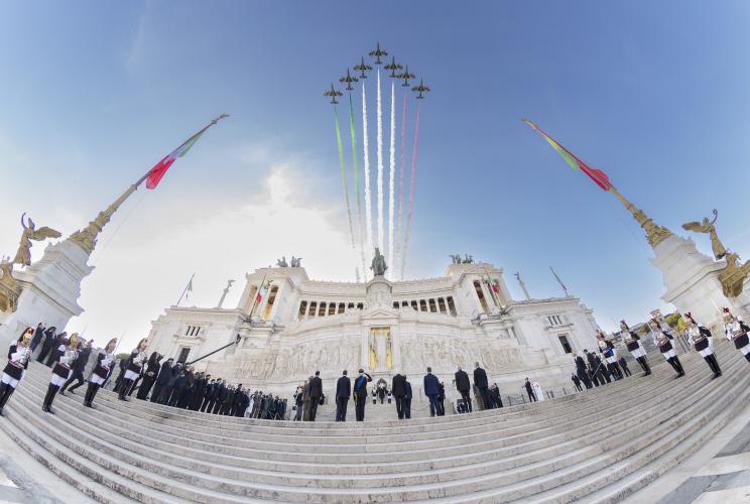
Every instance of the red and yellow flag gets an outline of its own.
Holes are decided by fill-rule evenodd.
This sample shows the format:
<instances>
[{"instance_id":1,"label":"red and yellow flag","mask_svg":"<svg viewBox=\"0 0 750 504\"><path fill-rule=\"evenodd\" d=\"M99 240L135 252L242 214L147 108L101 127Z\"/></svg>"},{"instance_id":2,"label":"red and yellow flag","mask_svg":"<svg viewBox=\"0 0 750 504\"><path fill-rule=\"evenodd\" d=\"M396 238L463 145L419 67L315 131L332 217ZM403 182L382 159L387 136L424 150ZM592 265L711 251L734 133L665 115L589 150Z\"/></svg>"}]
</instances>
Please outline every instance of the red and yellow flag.
<instances>
[{"instance_id":1,"label":"red and yellow flag","mask_svg":"<svg viewBox=\"0 0 750 504\"><path fill-rule=\"evenodd\" d=\"M599 169L590 167L585 163L548 135L534 123L528 119L523 119L523 121L540 134L563 158L570 167L574 170L578 170L582 171L602 189L608 191L612 186L606 173Z\"/></svg>"}]
</instances>

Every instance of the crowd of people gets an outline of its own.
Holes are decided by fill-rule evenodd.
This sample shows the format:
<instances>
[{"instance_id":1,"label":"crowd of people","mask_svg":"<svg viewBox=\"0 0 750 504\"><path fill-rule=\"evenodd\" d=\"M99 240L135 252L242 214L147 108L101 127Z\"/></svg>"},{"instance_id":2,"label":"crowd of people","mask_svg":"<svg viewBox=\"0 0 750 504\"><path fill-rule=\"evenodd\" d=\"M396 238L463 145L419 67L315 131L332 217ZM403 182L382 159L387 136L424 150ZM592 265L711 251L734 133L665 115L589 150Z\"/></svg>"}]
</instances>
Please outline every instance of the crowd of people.
<instances>
[{"instance_id":1,"label":"crowd of people","mask_svg":"<svg viewBox=\"0 0 750 504\"><path fill-rule=\"evenodd\" d=\"M125 401L135 393L137 399L189 410L221 415L276 420L286 419L288 401L271 394L245 389L241 384L233 385L170 358L162 363L163 356L154 351L148 356L148 340L143 338L128 356L119 360L119 372L113 385L119 399ZM107 384L117 366L117 339L112 339L98 352L89 377L84 376L93 352L93 341L85 341L77 334L57 333L55 327L45 328L41 322L35 327L27 327L9 349L8 360L0 380L0 417L9 399L22 380L29 363L38 349L36 360L51 369L50 381L42 405L43 411L53 414L52 405L57 394L72 393L87 381L88 385L83 401L90 408L99 389ZM575 372L570 376L577 390L592 389L632 375L626 359L619 355L613 341L600 331L597 335L598 351L574 355ZM497 383L489 384L486 372L477 362L473 371L473 387L468 373L459 367L454 376L454 384L460 397L453 406L455 413L468 413L478 409L491 409L504 407ZM352 383L345 370L337 381L335 395L336 421L346 421L349 400L354 401L356 420L363 421L368 397L367 385L373 379L363 368ZM715 379L723 373L714 352L713 333L695 320L690 312L681 316L685 327L680 330L689 345L704 359ZM293 397L294 421L315 421L318 408L325 400L320 372L316 373L298 387ZM372 402L394 401L398 419L411 419L412 387L406 376L399 373L393 377L390 390L383 379L371 392ZM676 330L656 317L648 323L654 345L679 378L686 374L675 348ZM724 334L750 363L749 327L726 307L723 311ZM431 416L445 416L445 386L429 367L423 379L423 391L428 399ZM640 336L622 320L620 324L623 344L647 376L652 373ZM527 379L523 385L531 402L545 400L540 384Z\"/></svg>"},{"instance_id":2,"label":"crowd of people","mask_svg":"<svg viewBox=\"0 0 750 504\"><path fill-rule=\"evenodd\" d=\"M228 385L225 380L200 372L182 363L175 363L171 358L162 363L163 356L156 352L147 355L148 340L143 338L128 356L118 360L116 356L117 340L112 338L98 353L89 377L85 378L84 374L92 357L93 341L85 341L76 333L56 333L56 327L45 328L41 322L36 328L28 327L11 346L8 353L8 363L3 372L0 388L0 417L6 403L19 384L35 352L37 361L51 368L50 382L42 404L42 410L53 415L52 405L57 394L73 393L79 387L88 381L88 386L83 399L84 405L91 408L98 390L108 384L115 370L119 368L113 388L120 400L127 401L134 393L136 398L173 407L222 415L278 420L286 417L287 401L276 396L246 389L241 385Z\"/></svg>"}]
</instances>

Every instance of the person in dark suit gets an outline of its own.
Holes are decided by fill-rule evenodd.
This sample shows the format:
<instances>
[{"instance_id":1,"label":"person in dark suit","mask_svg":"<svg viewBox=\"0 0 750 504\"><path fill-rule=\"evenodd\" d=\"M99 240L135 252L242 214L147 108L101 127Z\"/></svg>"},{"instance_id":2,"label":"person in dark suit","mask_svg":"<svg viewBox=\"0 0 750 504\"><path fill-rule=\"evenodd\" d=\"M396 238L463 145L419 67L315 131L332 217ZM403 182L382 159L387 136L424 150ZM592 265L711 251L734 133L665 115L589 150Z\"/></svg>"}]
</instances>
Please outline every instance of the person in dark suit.
<instances>
[{"instance_id":1,"label":"person in dark suit","mask_svg":"<svg viewBox=\"0 0 750 504\"><path fill-rule=\"evenodd\" d=\"M587 389L592 389L592 384L587 371L586 363L582 356L576 354L574 361L576 368L576 374L579 379L584 385Z\"/></svg>"},{"instance_id":2,"label":"person in dark suit","mask_svg":"<svg viewBox=\"0 0 750 504\"><path fill-rule=\"evenodd\" d=\"M348 402L351 396L351 382L347 374L347 370L343 370L342 376L338 379L336 389L336 421L345 422L346 417Z\"/></svg>"},{"instance_id":3,"label":"person in dark suit","mask_svg":"<svg viewBox=\"0 0 750 504\"><path fill-rule=\"evenodd\" d=\"M392 378L392 394L395 399L397 414L399 419L404 419L404 402L406 394L406 377L398 373Z\"/></svg>"},{"instance_id":4,"label":"person in dark suit","mask_svg":"<svg viewBox=\"0 0 750 504\"><path fill-rule=\"evenodd\" d=\"M38 355L36 361L43 364L45 360L49 353L53 348L56 337L56 327L52 326L44 331L44 337L42 343L42 347Z\"/></svg>"},{"instance_id":5,"label":"person in dark suit","mask_svg":"<svg viewBox=\"0 0 750 504\"><path fill-rule=\"evenodd\" d=\"M404 374L404 385L405 393L402 406L405 419L411 419L411 412L412 390L411 385Z\"/></svg>"},{"instance_id":6,"label":"person in dark suit","mask_svg":"<svg viewBox=\"0 0 750 504\"><path fill-rule=\"evenodd\" d=\"M439 402L440 390L440 384L438 378L432 374L432 370L430 366L427 369L427 373L424 377L423 382L423 388L425 395L429 398L430 404L430 410L431 416L441 416L441 410Z\"/></svg>"},{"instance_id":7,"label":"person in dark suit","mask_svg":"<svg viewBox=\"0 0 750 504\"><path fill-rule=\"evenodd\" d=\"M171 358L162 364L156 379L151 396L151 402L159 402L160 400L161 392L168 383L172 375L173 371L172 369L173 359Z\"/></svg>"},{"instance_id":8,"label":"person in dark suit","mask_svg":"<svg viewBox=\"0 0 750 504\"><path fill-rule=\"evenodd\" d=\"M43 323L40 322L37 326L30 344L30 351L33 353L38 345L43 341L45 328Z\"/></svg>"},{"instance_id":9,"label":"person in dark suit","mask_svg":"<svg viewBox=\"0 0 750 504\"><path fill-rule=\"evenodd\" d=\"M372 377L362 369L359 369L359 375L355 381L353 392L353 399L355 403L356 421L363 421L365 413L365 406L367 399L367 383L372 381Z\"/></svg>"},{"instance_id":10,"label":"person in dark suit","mask_svg":"<svg viewBox=\"0 0 750 504\"><path fill-rule=\"evenodd\" d=\"M524 388L525 388L529 398L530 403L531 402L536 402L537 398L533 389L531 382L530 382L528 377L527 376L524 384Z\"/></svg>"},{"instance_id":11,"label":"person in dark suit","mask_svg":"<svg viewBox=\"0 0 750 504\"><path fill-rule=\"evenodd\" d=\"M472 412L472 405L470 391L471 393L471 385L470 380L468 374L459 367L457 372L454 374L456 387L462 397L463 402L468 412Z\"/></svg>"},{"instance_id":12,"label":"person in dark suit","mask_svg":"<svg viewBox=\"0 0 750 504\"><path fill-rule=\"evenodd\" d=\"M322 387L322 381L320 377L320 371L316 371L315 376L311 379L310 384L310 408L309 421L315 421L316 417L317 409L321 398L323 394Z\"/></svg>"},{"instance_id":13,"label":"person in dark suit","mask_svg":"<svg viewBox=\"0 0 750 504\"><path fill-rule=\"evenodd\" d=\"M493 406L489 394L489 386L486 371L480 367L480 362L475 362L474 379L474 385L478 390L482 401L484 409L491 409Z\"/></svg>"}]
</instances>

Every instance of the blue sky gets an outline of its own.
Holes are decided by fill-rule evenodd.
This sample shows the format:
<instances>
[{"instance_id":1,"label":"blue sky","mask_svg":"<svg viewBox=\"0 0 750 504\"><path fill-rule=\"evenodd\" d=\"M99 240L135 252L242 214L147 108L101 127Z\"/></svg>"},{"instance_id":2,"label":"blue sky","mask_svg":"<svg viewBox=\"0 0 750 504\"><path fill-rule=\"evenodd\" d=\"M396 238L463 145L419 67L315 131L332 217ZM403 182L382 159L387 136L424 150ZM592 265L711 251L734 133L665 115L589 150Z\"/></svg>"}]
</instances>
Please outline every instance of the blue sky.
<instances>
[{"instance_id":1,"label":"blue sky","mask_svg":"<svg viewBox=\"0 0 750 504\"><path fill-rule=\"evenodd\" d=\"M197 271L195 304L214 304L227 278L241 279L244 272L272 263L277 255L302 255L312 277L353 280L353 273L334 259L345 252L314 247L315 235L280 239L285 230L261 225L274 187L293 200L292 220L317 219L321 231L346 242L346 226L330 107L321 95L326 85L379 41L429 83L433 91L423 105L415 217L408 277L440 276L451 253L465 252L504 268L511 291L522 297L511 273L521 271L532 294L541 297L560 294L547 266L554 266L573 293L582 297L607 329L621 318L638 319L660 304L663 288L659 272L649 263L650 250L638 226L613 197L569 169L551 148L519 121L529 116L587 162L606 171L619 189L658 222L681 234L680 224L720 210L720 232L728 247L750 256L748 181L750 85L748 65L750 6L746 2L644 1L508 2L238 2L33 2L3 2L0 12L0 169L3 194L0 251L11 254L17 243L17 214L23 211L68 233L86 222L137 177L213 115L227 111L233 117L209 132L189 155L175 165L156 192L135 196L102 237L94 274L85 283L81 303L89 312L75 323L102 339L126 329L135 340L165 305L171 304L191 272ZM696 237L700 250L709 251L707 239Z\"/></svg>"}]
</instances>

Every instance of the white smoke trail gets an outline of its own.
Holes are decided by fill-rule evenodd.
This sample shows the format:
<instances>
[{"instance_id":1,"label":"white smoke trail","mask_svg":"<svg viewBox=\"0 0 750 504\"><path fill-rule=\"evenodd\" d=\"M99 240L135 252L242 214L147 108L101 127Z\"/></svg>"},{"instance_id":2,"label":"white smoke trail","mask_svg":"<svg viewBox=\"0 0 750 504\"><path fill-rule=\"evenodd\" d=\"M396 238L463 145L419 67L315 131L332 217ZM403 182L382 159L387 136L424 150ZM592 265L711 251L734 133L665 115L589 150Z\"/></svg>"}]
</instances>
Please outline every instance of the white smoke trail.
<instances>
[{"instance_id":1,"label":"white smoke trail","mask_svg":"<svg viewBox=\"0 0 750 504\"><path fill-rule=\"evenodd\" d=\"M401 143L400 157L399 180L397 220L396 241L396 258L394 261L394 271L397 271L403 259L402 237L404 233L403 224L404 190L404 170L405 162L406 140L407 108L407 97L408 93L404 93L403 99L402 116ZM399 277L403 281L403 274Z\"/></svg>"},{"instance_id":2,"label":"white smoke trail","mask_svg":"<svg viewBox=\"0 0 750 504\"><path fill-rule=\"evenodd\" d=\"M395 209L395 190L396 154L395 150L396 132L395 117L396 119L395 108L396 103L395 98L395 82L392 81L391 97L390 134L389 169L389 215L388 254L387 258L388 264L395 265L394 258L394 231ZM396 275L388 275L394 280Z\"/></svg>"},{"instance_id":3,"label":"white smoke trail","mask_svg":"<svg viewBox=\"0 0 750 504\"><path fill-rule=\"evenodd\" d=\"M384 241L383 202L383 173L384 169L383 160L382 112L381 95L381 87L380 70L378 67L377 84L377 233L377 245L380 249L382 254L384 250L383 245Z\"/></svg>"},{"instance_id":4,"label":"white smoke trail","mask_svg":"<svg viewBox=\"0 0 750 504\"><path fill-rule=\"evenodd\" d=\"M365 210L367 250L368 257L373 252L372 219L370 176L369 149L368 121L367 116L366 94L364 82L362 83L362 105L363 127L363 149L364 171L364 188ZM368 277L366 269L363 273L365 278Z\"/></svg>"}]
</instances>

